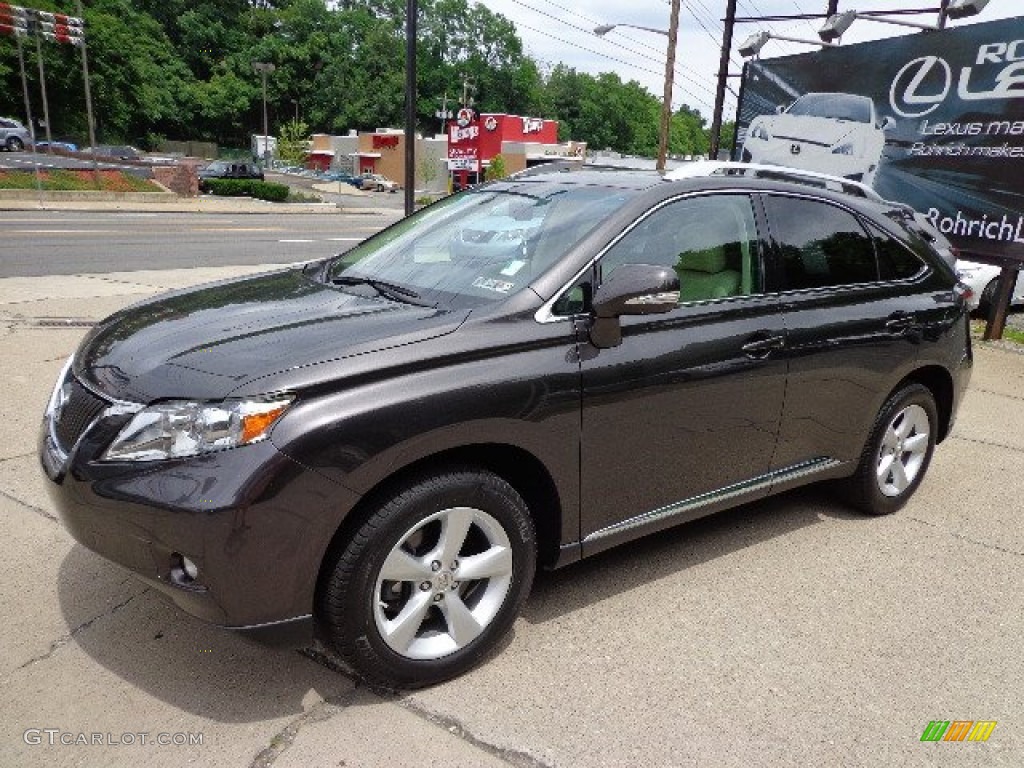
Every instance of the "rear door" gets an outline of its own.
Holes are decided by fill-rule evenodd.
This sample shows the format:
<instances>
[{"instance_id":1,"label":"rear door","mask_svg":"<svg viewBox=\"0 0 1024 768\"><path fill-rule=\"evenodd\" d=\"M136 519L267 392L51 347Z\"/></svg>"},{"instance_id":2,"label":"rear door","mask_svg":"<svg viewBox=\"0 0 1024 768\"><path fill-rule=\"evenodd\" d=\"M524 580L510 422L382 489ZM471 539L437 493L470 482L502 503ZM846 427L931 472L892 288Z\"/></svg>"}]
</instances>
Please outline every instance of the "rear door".
<instances>
[{"instance_id":1,"label":"rear door","mask_svg":"<svg viewBox=\"0 0 1024 768\"><path fill-rule=\"evenodd\" d=\"M923 318L936 302L920 278L928 271L924 262L877 229L871 228L854 212L832 202L809 196L766 194L762 197L777 267L771 278L779 292L786 330L785 351L789 361L789 378L778 445L772 464L774 470L810 463L857 462L868 432L882 403L903 376L913 369L919 351Z\"/></svg>"}]
</instances>

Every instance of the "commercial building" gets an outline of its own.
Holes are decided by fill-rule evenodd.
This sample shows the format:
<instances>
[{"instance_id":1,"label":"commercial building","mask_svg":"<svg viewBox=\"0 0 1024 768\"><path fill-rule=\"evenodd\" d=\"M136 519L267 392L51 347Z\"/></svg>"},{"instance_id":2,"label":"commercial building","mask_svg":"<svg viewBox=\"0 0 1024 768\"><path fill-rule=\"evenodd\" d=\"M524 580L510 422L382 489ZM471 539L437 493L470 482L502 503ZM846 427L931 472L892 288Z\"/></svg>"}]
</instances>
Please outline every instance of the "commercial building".
<instances>
[{"instance_id":1,"label":"commercial building","mask_svg":"<svg viewBox=\"0 0 1024 768\"><path fill-rule=\"evenodd\" d=\"M503 114L482 114L466 109L458 112L457 119L450 122L445 133L426 138L417 135L415 148L416 166L416 188L429 192L439 192L482 181L486 169L498 154L502 155L507 173L513 173L540 163L556 160L575 159L582 163L586 152L586 144L579 142L558 142L558 121ZM405 178L405 134L401 129L383 128L371 133L350 132L347 136L313 134L309 163L314 168L342 170L354 173L378 173L400 182Z\"/></svg>"}]
</instances>

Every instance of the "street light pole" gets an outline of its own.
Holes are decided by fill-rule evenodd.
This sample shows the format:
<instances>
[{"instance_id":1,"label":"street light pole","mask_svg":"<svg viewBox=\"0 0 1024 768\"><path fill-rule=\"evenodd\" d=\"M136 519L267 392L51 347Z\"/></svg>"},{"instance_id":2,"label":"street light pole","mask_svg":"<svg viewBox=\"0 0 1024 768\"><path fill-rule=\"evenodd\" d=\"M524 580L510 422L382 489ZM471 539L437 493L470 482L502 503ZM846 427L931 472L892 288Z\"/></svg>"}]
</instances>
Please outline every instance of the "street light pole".
<instances>
[{"instance_id":1,"label":"street light pole","mask_svg":"<svg viewBox=\"0 0 1024 768\"><path fill-rule=\"evenodd\" d=\"M632 28L664 35L668 38L665 78L659 133L659 146L656 167L659 172L664 172L666 168L672 110L671 106L673 89L674 70L677 42L677 36L680 8L680 0L671 0L670 27L666 30L625 23L616 23L597 26L593 31L595 35L602 36L619 26Z\"/></svg>"},{"instance_id":2,"label":"street light pole","mask_svg":"<svg viewBox=\"0 0 1024 768\"><path fill-rule=\"evenodd\" d=\"M267 104L267 75L277 69L273 63L256 61L252 63L253 70L261 74L262 82L262 102L263 124L263 164L266 168L269 149L268 121Z\"/></svg>"}]
</instances>

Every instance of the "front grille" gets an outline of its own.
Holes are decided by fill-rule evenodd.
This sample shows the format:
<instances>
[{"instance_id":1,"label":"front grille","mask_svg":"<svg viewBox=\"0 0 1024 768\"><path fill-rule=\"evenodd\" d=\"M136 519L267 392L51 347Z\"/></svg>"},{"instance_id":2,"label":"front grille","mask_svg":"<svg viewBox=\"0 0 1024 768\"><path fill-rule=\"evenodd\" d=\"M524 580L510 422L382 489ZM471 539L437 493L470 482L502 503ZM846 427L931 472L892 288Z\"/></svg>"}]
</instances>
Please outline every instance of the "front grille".
<instances>
[{"instance_id":1,"label":"front grille","mask_svg":"<svg viewBox=\"0 0 1024 768\"><path fill-rule=\"evenodd\" d=\"M107 405L105 401L93 394L79 383L73 376L69 375L63 386L66 397L63 406L58 409L55 415L54 432L63 450L70 450L88 427Z\"/></svg>"}]
</instances>

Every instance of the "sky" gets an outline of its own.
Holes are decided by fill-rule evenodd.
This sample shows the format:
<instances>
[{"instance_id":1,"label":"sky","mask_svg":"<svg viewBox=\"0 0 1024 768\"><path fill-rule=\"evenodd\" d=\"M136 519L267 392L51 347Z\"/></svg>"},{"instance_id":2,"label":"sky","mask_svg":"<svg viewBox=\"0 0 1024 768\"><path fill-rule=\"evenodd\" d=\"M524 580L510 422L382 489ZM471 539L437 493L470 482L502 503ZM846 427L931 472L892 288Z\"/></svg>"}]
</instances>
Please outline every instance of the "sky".
<instances>
[{"instance_id":1,"label":"sky","mask_svg":"<svg viewBox=\"0 0 1024 768\"><path fill-rule=\"evenodd\" d=\"M670 0L476 0L481 4L513 21L528 53L545 67L561 63L587 73L616 72L623 81L635 80L660 99L663 94L667 40L665 35L621 27L602 38L592 33L599 24L624 23L666 30L670 22ZM685 104L696 109L711 123L721 48L726 0L682 0L673 93L674 110ZM740 74L743 61L736 48L751 34L762 30L815 41L823 20L788 20L776 22L749 22L736 24L730 62L730 73ZM737 17L753 17L826 12L828 0L738 0ZM844 45L917 32L909 28L858 19L842 39ZM840 0L838 10L870 11L938 7L938 0ZM981 14L970 19L949 22L950 26L1019 16L1024 12L1020 0L991 0ZM814 50L813 46L772 40L762 50L761 57L766 59ZM735 115L739 78L731 78L723 112L727 121ZM936 24L937 12L905 17L926 24Z\"/></svg>"}]
</instances>

